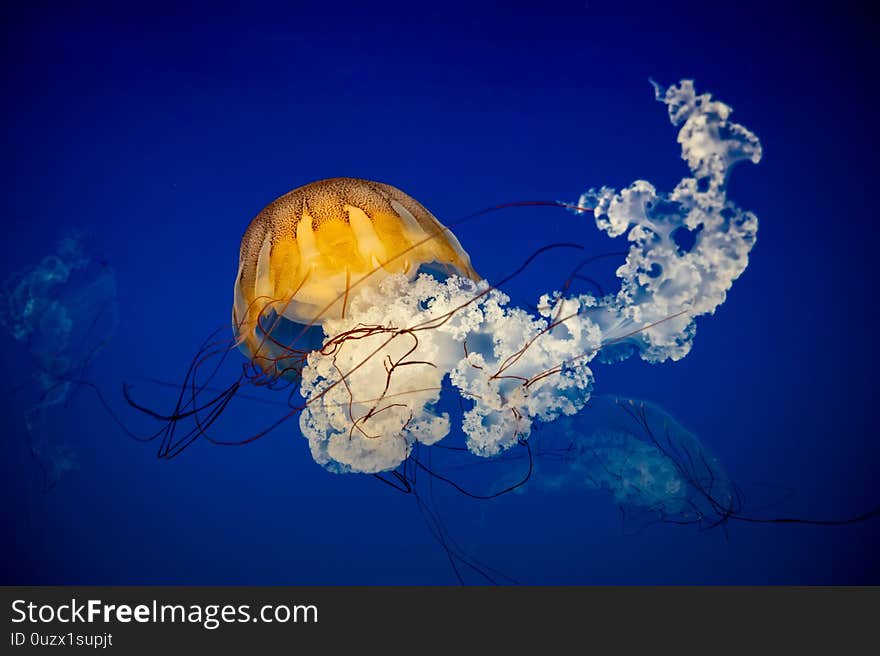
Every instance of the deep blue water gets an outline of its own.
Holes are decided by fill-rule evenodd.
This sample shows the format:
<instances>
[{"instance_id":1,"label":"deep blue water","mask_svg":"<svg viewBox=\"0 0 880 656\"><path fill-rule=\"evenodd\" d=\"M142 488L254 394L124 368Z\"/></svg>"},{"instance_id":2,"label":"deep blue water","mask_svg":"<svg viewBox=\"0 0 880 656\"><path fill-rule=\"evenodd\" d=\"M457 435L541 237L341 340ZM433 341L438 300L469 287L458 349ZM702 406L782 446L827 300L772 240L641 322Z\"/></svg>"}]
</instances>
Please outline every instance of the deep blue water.
<instances>
[{"instance_id":1,"label":"deep blue water","mask_svg":"<svg viewBox=\"0 0 880 656\"><path fill-rule=\"evenodd\" d=\"M757 516L848 517L880 504L876 423L876 151L876 21L840 4L812 7L766 4L549 2L468 9L447 3L385 7L285 3L278 7L214 4L197 9L34 3L3 9L2 191L5 243L0 279L41 259L69 229L81 229L86 249L115 268L120 325L88 373L127 423L144 432L153 425L126 407L120 385L129 380L142 401L168 408L168 390L137 381L144 376L178 381L204 336L228 324L240 237L249 220L272 198L316 178L350 176L381 180L403 188L447 222L496 203L536 198L574 200L588 187L647 179L666 191L686 172L664 107L654 101L649 77L667 85L686 77L727 104L763 140L764 160L735 169L728 194L760 217L758 240L748 268L715 315L700 320L694 350L684 361L654 366L638 361L595 367L597 391L653 400L696 434L743 490L746 510ZM413 500L365 476L329 474L313 462L295 421L247 447L219 447L200 442L172 461L157 460L155 444L139 444L122 433L86 388L75 395L57 426L80 464L45 493L26 447L23 413L33 369L19 342L4 341L2 583L450 584L456 581L445 554L425 525ZM451 533L482 561L525 583L880 584L880 520L839 527L731 524L708 532L664 523L625 532L611 497L595 494L512 495L483 504L445 493L438 502ZM465 224L455 231L483 276L496 280L545 243L576 240L595 253L618 247L578 216L552 209L515 209ZM552 262L531 267L509 290L515 301L527 304L560 280ZM242 401L221 428L227 436L242 435L278 415L275 407Z\"/></svg>"}]
</instances>

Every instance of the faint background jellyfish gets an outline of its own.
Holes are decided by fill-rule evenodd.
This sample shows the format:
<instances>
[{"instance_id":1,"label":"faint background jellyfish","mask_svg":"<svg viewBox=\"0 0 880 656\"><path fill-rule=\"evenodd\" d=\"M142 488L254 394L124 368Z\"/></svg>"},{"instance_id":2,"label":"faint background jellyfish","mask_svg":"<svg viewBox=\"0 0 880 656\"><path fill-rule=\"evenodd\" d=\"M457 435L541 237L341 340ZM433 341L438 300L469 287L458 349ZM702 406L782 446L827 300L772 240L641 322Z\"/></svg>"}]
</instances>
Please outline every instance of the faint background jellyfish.
<instances>
[{"instance_id":1,"label":"faint background jellyfish","mask_svg":"<svg viewBox=\"0 0 880 656\"><path fill-rule=\"evenodd\" d=\"M711 455L699 439L666 411L653 403L614 396L594 396L580 415L561 420L556 440L562 438L565 444L556 448L554 452L567 454L561 467L549 472L540 458L535 478L538 485L557 487L580 485L610 493L628 519L643 522L659 521L682 524L693 524L703 528L717 527L741 511L739 492L715 457Z\"/></svg>"},{"instance_id":2,"label":"faint background jellyfish","mask_svg":"<svg viewBox=\"0 0 880 656\"><path fill-rule=\"evenodd\" d=\"M90 364L115 332L118 319L115 273L105 262L90 257L83 249L80 234L71 234L60 240L54 253L47 255L38 263L10 276L3 284L3 295L0 304L0 321L15 342L21 344L31 366L32 377L22 382L17 391L32 398L25 403L24 422L28 451L43 473L43 486L48 489L55 485L64 472L77 467L74 450L65 442L58 417L85 378Z\"/></svg>"},{"instance_id":3,"label":"faint background jellyfish","mask_svg":"<svg viewBox=\"0 0 880 656\"><path fill-rule=\"evenodd\" d=\"M351 310L349 303L362 285L375 285L394 273L413 279L426 264L472 279L479 279L458 239L415 199L389 184L354 178L334 178L306 184L272 201L251 221L242 238L238 271L234 287L233 332L245 355L270 375L295 367L289 348L279 337L292 324L302 330L333 317L344 318Z\"/></svg>"}]
</instances>

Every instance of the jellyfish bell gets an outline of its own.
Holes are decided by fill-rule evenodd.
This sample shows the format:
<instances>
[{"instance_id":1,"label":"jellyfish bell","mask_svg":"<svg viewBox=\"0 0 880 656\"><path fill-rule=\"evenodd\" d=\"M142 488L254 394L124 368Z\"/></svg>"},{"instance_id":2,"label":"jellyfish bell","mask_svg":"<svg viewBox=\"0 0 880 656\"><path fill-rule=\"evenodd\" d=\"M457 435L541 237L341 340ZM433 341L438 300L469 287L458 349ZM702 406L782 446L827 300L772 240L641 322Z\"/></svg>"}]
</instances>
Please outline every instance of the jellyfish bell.
<instances>
[{"instance_id":1,"label":"jellyfish bell","mask_svg":"<svg viewBox=\"0 0 880 656\"><path fill-rule=\"evenodd\" d=\"M479 280L468 255L452 232L415 199L391 185L361 179L340 177L313 182L291 191L269 204L251 221L241 241L239 267L234 289L233 328L236 341L247 356L268 374L277 373L277 359L284 356L283 340L266 339L270 334L292 328L285 321L303 329L323 322L326 317L344 317L353 296L362 288L377 285L390 275L403 274L414 279L421 266L430 265L472 280Z\"/></svg>"}]
</instances>

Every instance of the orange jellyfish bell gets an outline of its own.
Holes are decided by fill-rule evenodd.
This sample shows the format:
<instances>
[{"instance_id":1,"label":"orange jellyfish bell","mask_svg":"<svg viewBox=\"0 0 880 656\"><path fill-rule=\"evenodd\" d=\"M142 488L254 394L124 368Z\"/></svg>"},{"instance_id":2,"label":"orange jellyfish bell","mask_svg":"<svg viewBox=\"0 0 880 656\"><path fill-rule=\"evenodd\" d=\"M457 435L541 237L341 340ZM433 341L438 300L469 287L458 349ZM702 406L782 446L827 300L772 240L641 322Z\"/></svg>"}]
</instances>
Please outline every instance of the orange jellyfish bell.
<instances>
[{"instance_id":1,"label":"orange jellyfish bell","mask_svg":"<svg viewBox=\"0 0 880 656\"><path fill-rule=\"evenodd\" d=\"M233 328L237 342L249 357L269 373L269 364L278 356L279 344L267 337L267 314L271 313L304 327L319 324L327 317L343 317L351 295L362 285L375 285L390 274L405 274L414 278L421 265L435 264L449 272L479 281L466 253L455 236L415 199L391 185L354 178L333 178L313 182L285 194L268 205L251 221L241 241L239 267L234 289Z\"/></svg>"}]
</instances>

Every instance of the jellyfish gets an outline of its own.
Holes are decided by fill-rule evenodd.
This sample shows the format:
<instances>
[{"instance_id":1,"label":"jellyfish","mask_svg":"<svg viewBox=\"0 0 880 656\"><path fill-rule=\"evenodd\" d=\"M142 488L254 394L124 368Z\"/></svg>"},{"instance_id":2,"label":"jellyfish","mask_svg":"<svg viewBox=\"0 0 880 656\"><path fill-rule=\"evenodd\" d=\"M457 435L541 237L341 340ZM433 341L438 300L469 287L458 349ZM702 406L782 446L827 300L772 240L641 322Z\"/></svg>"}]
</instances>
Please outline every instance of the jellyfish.
<instances>
[{"instance_id":1,"label":"jellyfish","mask_svg":"<svg viewBox=\"0 0 880 656\"><path fill-rule=\"evenodd\" d=\"M594 395L582 413L561 420L555 439L565 442L565 448L558 446L556 450L565 453L564 465L551 472L540 472L535 477L538 486L556 488L580 487L607 492L629 519L698 525L702 528L712 528L739 514L742 509L741 495L720 464L697 437L666 411L654 403L616 396Z\"/></svg>"},{"instance_id":2,"label":"jellyfish","mask_svg":"<svg viewBox=\"0 0 880 656\"><path fill-rule=\"evenodd\" d=\"M242 239L233 302L233 332L245 355L270 375L281 374L291 359L289 345L279 342L277 334L291 329L287 321L306 329L331 317L345 318L354 287L367 283L374 285L397 273L410 282L424 266L430 265L471 280L480 280L458 239L415 199L391 185L351 178L336 178L314 182L289 192L269 204L251 221Z\"/></svg>"},{"instance_id":3,"label":"jellyfish","mask_svg":"<svg viewBox=\"0 0 880 656\"><path fill-rule=\"evenodd\" d=\"M37 398L24 406L24 425L30 454L44 473L46 488L53 487L65 472L77 468L75 450L66 442L62 426L64 410L76 390L84 384L88 368L115 332L117 323L116 282L113 269L104 262L88 256L83 249L81 236L74 233L61 239L54 253L44 257L40 262L10 276L3 284L3 299L0 305L0 321L14 341L22 345L31 365L31 391L26 382L18 392L33 391Z\"/></svg>"},{"instance_id":4,"label":"jellyfish","mask_svg":"<svg viewBox=\"0 0 880 656\"><path fill-rule=\"evenodd\" d=\"M231 341L208 339L185 374L178 400L170 413L147 408L126 392L128 402L161 422L159 456L173 458L201 438L219 444L241 444L261 438L296 416L314 461L331 472L388 475L398 470L417 449L462 436L464 452L476 458L497 458L526 444L534 427L582 412L595 386L594 368L635 356L653 364L685 358L694 340L698 318L715 313L736 279L745 271L757 232L757 218L727 198L730 169L742 160L759 162L761 143L750 130L730 120L730 106L699 93L689 79L664 89L655 84L655 96L669 111L689 173L667 194L642 179L619 191L606 187L591 188L575 202L541 201L513 205L548 205L571 210L577 221L591 220L610 237L625 236L629 245L617 270L618 290L575 293L567 280L538 297L534 310L513 304L503 286L517 275L526 275L534 259L584 251L578 243L535 244L534 254L499 280L483 280L452 230L464 221L485 216L485 212L445 225L413 198L388 184L353 178L337 178L309 183L274 200L251 221L242 239L233 297ZM229 438L217 434L217 421L234 398L248 386L286 390L287 412L253 434ZM228 385L215 386L220 365L234 348L245 355L240 372Z\"/></svg>"},{"instance_id":5,"label":"jellyfish","mask_svg":"<svg viewBox=\"0 0 880 656\"><path fill-rule=\"evenodd\" d=\"M593 395L582 413L560 419L539 445L535 445L529 486L517 486L517 492L531 489L560 490L583 489L606 493L617 504L627 522L640 527L655 523L695 526L701 530L725 527L732 522L759 524L801 524L835 526L857 523L880 516L880 507L858 514L834 518L758 515L740 489L699 437L656 403L611 395ZM764 513L783 500L778 499L765 506ZM502 487L509 484L509 479L495 484Z\"/></svg>"}]
</instances>

